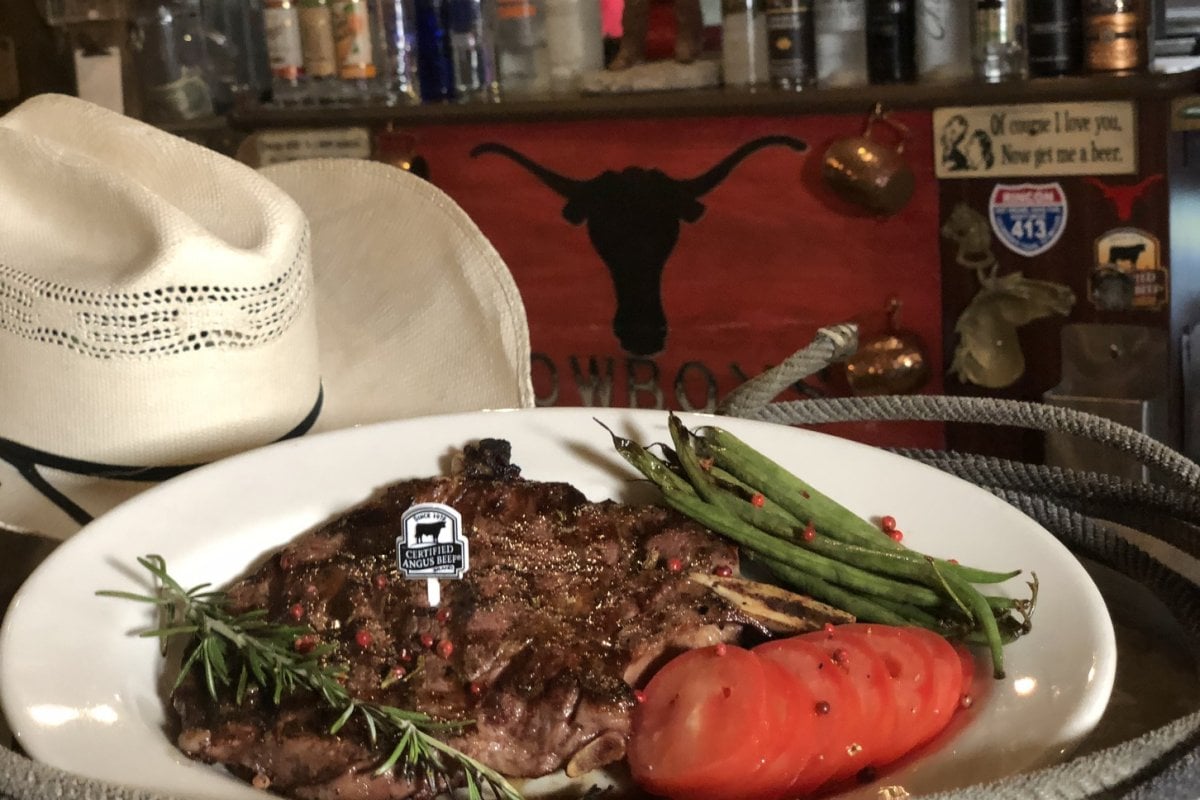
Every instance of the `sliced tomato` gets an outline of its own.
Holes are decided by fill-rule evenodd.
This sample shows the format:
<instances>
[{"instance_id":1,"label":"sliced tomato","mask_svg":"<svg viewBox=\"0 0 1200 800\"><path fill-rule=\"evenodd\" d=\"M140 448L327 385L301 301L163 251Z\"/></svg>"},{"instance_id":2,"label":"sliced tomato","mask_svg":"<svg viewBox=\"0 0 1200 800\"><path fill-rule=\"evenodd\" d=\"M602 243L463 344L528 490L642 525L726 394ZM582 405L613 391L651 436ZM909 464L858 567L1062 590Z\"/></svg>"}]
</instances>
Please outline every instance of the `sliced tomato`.
<instances>
[{"instance_id":1,"label":"sliced tomato","mask_svg":"<svg viewBox=\"0 0 1200 800\"><path fill-rule=\"evenodd\" d=\"M845 637L858 638L867 647L875 651L883 660L893 693L896 716L893 735L881 743L870 760L871 765L881 767L895 760L925 740L935 729L931 722L935 701L934 664L932 651L927 647L923 629L858 623L838 627L838 633ZM949 663L953 669L957 669L957 658Z\"/></svg>"},{"instance_id":2,"label":"sliced tomato","mask_svg":"<svg viewBox=\"0 0 1200 800\"><path fill-rule=\"evenodd\" d=\"M749 651L729 644L688 651L668 662L645 686L643 702L635 709L627 752L629 768L635 780L647 790L670 798L719 799L762 762L763 749L776 740L775 722L767 707L771 700L766 671L761 660Z\"/></svg>"},{"instance_id":3,"label":"sliced tomato","mask_svg":"<svg viewBox=\"0 0 1200 800\"><path fill-rule=\"evenodd\" d=\"M753 649L763 660L781 665L799 684L808 687L812 696L813 732L811 741L806 743L811 752L803 768L794 773L783 793L784 797L800 796L811 791L835 774L846 771L851 760L856 730L863 725L862 705L857 688L848 675L836 666L828 654L817 644L801 636L770 642Z\"/></svg>"},{"instance_id":4,"label":"sliced tomato","mask_svg":"<svg viewBox=\"0 0 1200 800\"><path fill-rule=\"evenodd\" d=\"M668 662L646 686L644 700L635 711L628 749L628 762L634 779L649 792L680 800L789 800L848 782L865 768L886 766L943 731L970 688L975 665L970 654L925 629L853 624L759 645L752 651L729 645L693 650Z\"/></svg>"},{"instance_id":5,"label":"sliced tomato","mask_svg":"<svg viewBox=\"0 0 1200 800\"><path fill-rule=\"evenodd\" d=\"M799 637L816 643L839 671L848 676L857 690L861 705L862 724L852 731L853 739L848 749L851 757L846 769L838 769L837 776L853 775L864 768L877 765L880 754L888 750L894 735L898 714L889 668L882 656L859 636L842 632L843 626L837 626L831 631L820 631L804 634Z\"/></svg>"},{"instance_id":6,"label":"sliced tomato","mask_svg":"<svg viewBox=\"0 0 1200 800\"><path fill-rule=\"evenodd\" d=\"M923 745L934 738L948 725L959 706L963 694L970 683L970 674L974 669L974 659L966 649L953 645L940 635L924 629L916 629L909 635L924 645L930 655L934 693L930 706L916 727L914 748ZM962 661L965 655L966 664Z\"/></svg>"},{"instance_id":7,"label":"sliced tomato","mask_svg":"<svg viewBox=\"0 0 1200 800\"><path fill-rule=\"evenodd\" d=\"M727 796L728 800L783 800L790 797L789 791L792 784L805 769L815 753L817 717L814 695L809 685L793 675L790 670L778 662L761 656L771 692L770 711L775 732L774 740L767 743L762 762L756 771L745 776L733 792Z\"/></svg>"}]
</instances>

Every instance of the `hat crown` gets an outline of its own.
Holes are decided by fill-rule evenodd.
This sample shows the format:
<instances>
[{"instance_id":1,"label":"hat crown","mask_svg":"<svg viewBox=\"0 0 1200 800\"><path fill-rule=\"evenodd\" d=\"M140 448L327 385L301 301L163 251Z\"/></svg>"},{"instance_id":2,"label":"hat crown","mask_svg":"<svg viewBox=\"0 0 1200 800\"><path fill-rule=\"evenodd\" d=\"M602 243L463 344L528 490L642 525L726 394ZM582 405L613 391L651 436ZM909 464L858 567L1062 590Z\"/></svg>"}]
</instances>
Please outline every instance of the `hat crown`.
<instances>
[{"instance_id":1,"label":"hat crown","mask_svg":"<svg viewBox=\"0 0 1200 800\"><path fill-rule=\"evenodd\" d=\"M306 219L297 205L281 190L249 168L192 143L75 98L45 95L32 99L0 119L0 325L0 359L9 375L0 385L0 435L24 445L73 458L128 465L190 464L280 437L307 415L319 392L315 320L310 301L312 281Z\"/></svg>"}]
</instances>

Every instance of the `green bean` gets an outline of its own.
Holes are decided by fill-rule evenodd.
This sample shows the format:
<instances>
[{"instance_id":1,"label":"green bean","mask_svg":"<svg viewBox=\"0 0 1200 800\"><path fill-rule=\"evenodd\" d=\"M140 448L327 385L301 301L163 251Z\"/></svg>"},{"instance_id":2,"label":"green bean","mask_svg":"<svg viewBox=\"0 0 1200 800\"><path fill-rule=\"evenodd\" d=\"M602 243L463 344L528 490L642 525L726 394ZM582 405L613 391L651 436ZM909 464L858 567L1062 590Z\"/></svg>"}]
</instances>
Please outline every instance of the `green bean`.
<instances>
[{"instance_id":1,"label":"green bean","mask_svg":"<svg viewBox=\"0 0 1200 800\"><path fill-rule=\"evenodd\" d=\"M707 427L703 438L718 464L749 485L755 486L798 519L807 519L828 533L838 532L849 538L849 544L857 544L872 550L899 550L902 546L890 538L882 537L874 526L765 456L759 453L729 432L717 427ZM935 576L955 602L964 605L964 611L975 618L990 649L995 677L1000 678L1004 676L1004 657L998 624L987 599L953 569L941 569L934 563Z\"/></svg>"},{"instance_id":2,"label":"green bean","mask_svg":"<svg viewBox=\"0 0 1200 800\"><path fill-rule=\"evenodd\" d=\"M807 521L846 541L875 549L899 549L902 545L883 535L879 529L788 471L777 463L758 452L724 429L710 426L703 429L706 450L715 458L717 464L743 482L754 487L798 519Z\"/></svg>"},{"instance_id":3,"label":"green bean","mask_svg":"<svg viewBox=\"0 0 1200 800\"><path fill-rule=\"evenodd\" d=\"M990 650L993 666L994 678L999 679L1005 678L1003 644L998 625L997 620L983 595L971 585L952 574L946 574L945 578L948 584L963 597L978 621Z\"/></svg>"},{"instance_id":4,"label":"green bean","mask_svg":"<svg viewBox=\"0 0 1200 800\"><path fill-rule=\"evenodd\" d=\"M850 545L878 552L912 554L923 563L927 557L913 551L884 535L877 527L793 475L781 466L760 454L723 429L708 426L702 440L710 449L719 465L729 467L735 471L722 470L723 474L751 493L756 492L764 496L763 508L753 508L754 512L775 513L789 516L799 528L810 522L818 531ZM1020 570L1001 572L984 570L935 558L938 567L954 572L968 582L986 584L1001 583L1020 575ZM783 487L778 490L768 490L769 473L775 474ZM757 483L750 477L751 473L762 478Z\"/></svg>"},{"instance_id":5,"label":"green bean","mask_svg":"<svg viewBox=\"0 0 1200 800\"><path fill-rule=\"evenodd\" d=\"M881 598L875 598L874 602L908 620L907 624L922 627L941 633L945 631L948 626L945 622L925 609L910 605L902 604Z\"/></svg>"},{"instance_id":6,"label":"green bean","mask_svg":"<svg viewBox=\"0 0 1200 800\"><path fill-rule=\"evenodd\" d=\"M1004 676L1003 644L1028 626L1013 619L1007 612L1015 610L1027 617L1019 600L983 596L955 565L926 558L883 536L870 524L718 428L700 440L672 414L670 420L674 469L637 444L609 431L618 452L661 490L666 504L757 554L783 581L864 620L889 624L915 624L945 633L948 624L923 608L943 608L949 598L972 629L959 635L988 645L997 679ZM807 501L817 499L822 511L812 519L823 526L852 523L838 530L851 532L851 542L821 535L803 547L795 543L799 507L788 503L796 486L803 487L795 494ZM701 464L697 449L699 442L743 485L766 487L778 506L760 508L730 491ZM923 586L897 578L920 580ZM721 452L734 452L722 462Z\"/></svg>"},{"instance_id":7,"label":"green bean","mask_svg":"<svg viewBox=\"0 0 1200 800\"><path fill-rule=\"evenodd\" d=\"M998 629L999 639L1002 644L1008 644L1020 638L1026 631L1021 622L1008 617L998 620ZM989 645L990 641L985 633L979 630L972 630L958 637L958 640L971 645Z\"/></svg>"},{"instance_id":8,"label":"green bean","mask_svg":"<svg viewBox=\"0 0 1200 800\"><path fill-rule=\"evenodd\" d=\"M808 572L768 558L757 556L753 560L763 563L779 580L793 589L802 592L851 614L859 621L901 626L914 624L911 619L892 609L878 598L868 598L824 581Z\"/></svg>"},{"instance_id":9,"label":"green bean","mask_svg":"<svg viewBox=\"0 0 1200 800\"><path fill-rule=\"evenodd\" d=\"M678 462L696 490L705 500L724 509L755 528L795 543L814 552L840 562L894 578L916 581L932 588L935 592L945 586L940 572L949 569L912 550L882 552L838 541L823 535L804 536L798 534L791 517L782 511L760 508L721 489L714 478L702 468L696 455L691 435L673 414L669 424ZM917 606L932 604L913 601Z\"/></svg>"},{"instance_id":10,"label":"green bean","mask_svg":"<svg viewBox=\"0 0 1200 800\"><path fill-rule=\"evenodd\" d=\"M719 532L743 546L777 561L814 572L824 580L851 589L918 605L935 606L943 604L943 597L927 587L879 576L858 567L840 562L783 541L745 523L719 507L705 502L690 485L642 447L630 441L613 437L618 451L635 467L659 486L668 505L715 531Z\"/></svg>"}]
</instances>

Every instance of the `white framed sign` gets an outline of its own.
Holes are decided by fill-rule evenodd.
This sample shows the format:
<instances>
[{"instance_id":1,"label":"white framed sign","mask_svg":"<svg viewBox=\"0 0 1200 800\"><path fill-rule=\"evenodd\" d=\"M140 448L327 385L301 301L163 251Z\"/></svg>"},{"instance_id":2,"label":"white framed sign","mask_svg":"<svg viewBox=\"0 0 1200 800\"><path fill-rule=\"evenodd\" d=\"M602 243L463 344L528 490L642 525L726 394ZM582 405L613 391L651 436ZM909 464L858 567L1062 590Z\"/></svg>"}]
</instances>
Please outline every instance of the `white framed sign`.
<instances>
[{"instance_id":1,"label":"white framed sign","mask_svg":"<svg viewBox=\"0 0 1200 800\"><path fill-rule=\"evenodd\" d=\"M934 109L933 115L935 172L939 179L1135 174L1137 170L1137 121L1133 101L954 107Z\"/></svg>"},{"instance_id":2,"label":"white framed sign","mask_svg":"<svg viewBox=\"0 0 1200 800\"><path fill-rule=\"evenodd\" d=\"M345 158L368 159L371 155L370 131L365 127L339 127L337 128L287 129L262 131L255 134L255 148L257 152L257 166L264 166L311 158Z\"/></svg>"}]
</instances>

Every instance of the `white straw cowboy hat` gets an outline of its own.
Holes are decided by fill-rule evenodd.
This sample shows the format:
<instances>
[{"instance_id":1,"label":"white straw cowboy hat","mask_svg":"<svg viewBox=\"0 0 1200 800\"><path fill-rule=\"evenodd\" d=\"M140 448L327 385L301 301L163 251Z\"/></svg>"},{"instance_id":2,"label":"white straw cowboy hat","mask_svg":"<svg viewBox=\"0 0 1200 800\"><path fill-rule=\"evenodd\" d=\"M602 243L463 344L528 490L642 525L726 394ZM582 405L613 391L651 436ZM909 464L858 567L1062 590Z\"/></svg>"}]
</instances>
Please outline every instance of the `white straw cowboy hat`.
<instances>
[{"instance_id":1,"label":"white straw cowboy hat","mask_svg":"<svg viewBox=\"0 0 1200 800\"><path fill-rule=\"evenodd\" d=\"M532 405L527 322L519 294L498 254L454 202L428 183L390 166L346 160L300 161L259 171L132 119L70 97L43 95L0 117L0 524L64 538L88 520L150 484L198 464L305 432L439 412Z\"/></svg>"}]
</instances>

